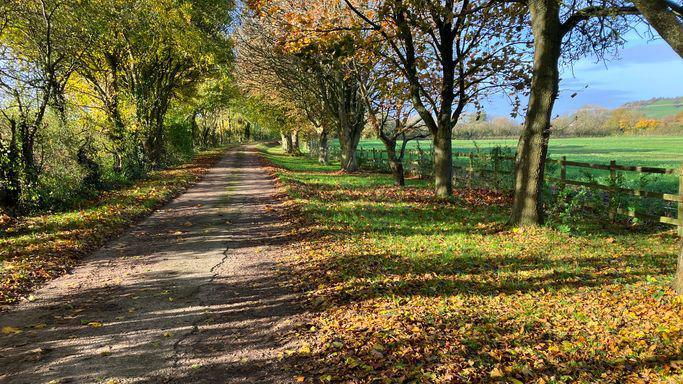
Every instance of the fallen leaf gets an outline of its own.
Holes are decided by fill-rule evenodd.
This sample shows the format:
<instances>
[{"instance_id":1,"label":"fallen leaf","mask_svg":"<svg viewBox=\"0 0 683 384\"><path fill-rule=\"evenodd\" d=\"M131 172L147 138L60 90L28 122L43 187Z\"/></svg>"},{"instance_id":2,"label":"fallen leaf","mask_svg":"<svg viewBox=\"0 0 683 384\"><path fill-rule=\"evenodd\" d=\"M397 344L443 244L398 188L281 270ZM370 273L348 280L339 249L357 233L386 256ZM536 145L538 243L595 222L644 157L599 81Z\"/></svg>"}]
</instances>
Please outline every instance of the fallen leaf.
<instances>
[{"instance_id":1,"label":"fallen leaf","mask_svg":"<svg viewBox=\"0 0 683 384\"><path fill-rule=\"evenodd\" d=\"M24 332L20 329L15 327L8 326L4 326L3 328L2 326L2 333L6 335L14 334L18 334Z\"/></svg>"}]
</instances>

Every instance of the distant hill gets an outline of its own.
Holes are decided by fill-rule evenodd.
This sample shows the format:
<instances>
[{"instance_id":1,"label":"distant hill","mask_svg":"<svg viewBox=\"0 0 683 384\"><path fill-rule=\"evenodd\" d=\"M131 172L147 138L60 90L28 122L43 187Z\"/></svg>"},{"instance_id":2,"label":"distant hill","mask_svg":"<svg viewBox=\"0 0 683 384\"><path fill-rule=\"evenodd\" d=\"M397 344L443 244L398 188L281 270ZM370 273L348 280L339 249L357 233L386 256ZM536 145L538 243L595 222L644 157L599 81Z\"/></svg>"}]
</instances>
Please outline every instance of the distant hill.
<instances>
[{"instance_id":1,"label":"distant hill","mask_svg":"<svg viewBox=\"0 0 683 384\"><path fill-rule=\"evenodd\" d=\"M669 116L675 115L683 110L683 95L682 97L670 98L654 98L649 100L630 102L621 106L624 108L641 110L647 118L660 119Z\"/></svg>"}]
</instances>

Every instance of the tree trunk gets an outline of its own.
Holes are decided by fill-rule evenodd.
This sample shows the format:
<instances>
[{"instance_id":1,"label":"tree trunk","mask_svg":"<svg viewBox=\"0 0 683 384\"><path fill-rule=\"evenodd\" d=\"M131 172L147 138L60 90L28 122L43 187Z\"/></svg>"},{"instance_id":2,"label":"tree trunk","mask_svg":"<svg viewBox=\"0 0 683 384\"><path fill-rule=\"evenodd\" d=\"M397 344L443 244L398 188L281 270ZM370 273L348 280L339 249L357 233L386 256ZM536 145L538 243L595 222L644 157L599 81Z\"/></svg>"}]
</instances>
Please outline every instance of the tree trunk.
<instances>
[{"instance_id":1,"label":"tree trunk","mask_svg":"<svg viewBox=\"0 0 683 384\"><path fill-rule=\"evenodd\" d=\"M294 130L291 135L292 147L292 153L297 154L301 153L300 148L299 132L298 130Z\"/></svg>"},{"instance_id":2,"label":"tree trunk","mask_svg":"<svg viewBox=\"0 0 683 384\"><path fill-rule=\"evenodd\" d=\"M360 85L356 79L352 78L346 78L341 71L335 73L337 88L335 92L337 95L332 105L335 117L335 122L341 149L341 169L346 172L354 172L358 170L358 164L356 156L356 151L365 123L365 103L361 94Z\"/></svg>"},{"instance_id":3,"label":"tree trunk","mask_svg":"<svg viewBox=\"0 0 683 384\"><path fill-rule=\"evenodd\" d=\"M391 153L389 156L389 162L395 184L398 186L405 186L404 167L402 161L398 160L394 153L392 157Z\"/></svg>"},{"instance_id":4,"label":"tree trunk","mask_svg":"<svg viewBox=\"0 0 683 384\"><path fill-rule=\"evenodd\" d=\"M121 173L123 169L123 162L121 154L118 150L115 150L113 154L113 169L115 173Z\"/></svg>"},{"instance_id":5,"label":"tree trunk","mask_svg":"<svg viewBox=\"0 0 683 384\"><path fill-rule=\"evenodd\" d=\"M111 94L102 94L102 99L104 99L108 105L107 109L113 128L109 135L114 145L114 164L113 168L114 172L119 173L123 171L123 165L122 156L125 151L125 146L124 142L126 127L120 110L119 95L119 61L117 55L110 53L105 53L105 58L108 64L111 77Z\"/></svg>"},{"instance_id":6,"label":"tree trunk","mask_svg":"<svg viewBox=\"0 0 683 384\"><path fill-rule=\"evenodd\" d=\"M281 132L281 145L283 150L287 153L292 153L292 146L293 146L291 134L288 132Z\"/></svg>"},{"instance_id":7,"label":"tree trunk","mask_svg":"<svg viewBox=\"0 0 683 384\"><path fill-rule=\"evenodd\" d=\"M667 0L633 0L634 4L646 20L673 49L680 56L683 58L683 23L671 10L667 4Z\"/></svg>"},{"instance_id":8,"label":"tree trunk","mask_svg":"<svg viewBox=\"0 0 683 384\"><path fill-rule=\"evenodd\" d=\"M359 119L355 119L351 118L352 111L344 111L340 119L339 139L341 150L341 169L346 172L356 172L358 169L358 164L356 154L356 150L361 137L362 132L365 122Z\"/></svg>"},{"instance_id":9,"label":"tree trunk","mask_svg":"<svg viewBox=\"0 0 683 384\"><path fill-rule=\"evenodd\" d=\"M328 137L328 133L326 129L323 129L319 136L319 142L318 159L321 164L327 165L329 162L329 158Z\"/></svg>"},{"instance_id":10,"label":"tree trunk","mask_svg":"<svg viewBox=\"0 0 683 384\"><path fill-rule=\"evenodd\" d=\"M149 140L149 159L154 167L158 167L162 161L164 148L163 147L163 123L162 119L157 116L153 122L152 131Z\"/></svg>"},{"instance_id":11,"label":"tree trunk","mask_svg":"<svg viewBox=\"0 0 683 384\"><path fill-rule=\"evenodd\" d=\"M190 119L191 129L191 137L193 145L197 146L201 146L201 144L199 138L199 129L197 121L197 117L198 113L197 111L194 111Z\"/></svg>"},{"instance_id":12,"label":"tree trunk","mask_svg":"<svg viewBox=\"0 0 683 384\"><path fill-rule=\"evenodd\" d=\"M341 169L346 172L356 172L358 169L358 164L356 155L356 151L360 138L362 129L353 128L346 129L345 132L340 132L341 160Z\"/></svg>"},{"instance_id":13,"label":"tree trunk","mask_svg":"<svg viewBox=\"0 0 683 384\"><path fill-rule=\"evenodd\" d=\"M17 141L16 121L10 121L10 141L7 150L7 162L2 165L2 176L5 181L1 195L2 199L1 204L8 214L12 215L16 215L19 207L22 190L20 175L18 171L21 161Z\"/></svg>"},{"instance_id":14,"label":"tree trunk","mask_svg":"<svg viewBox=\"0 0 683 384\"><path fill-rule=\"evenodd\" d=\"M561 25L559 17L559 3L555 0L534 0L529 2L535 49L532 81L524 128L518 143L517 154L515 165L515 182L514 201L510 224L522 226L533 226L542 224L544 219L543 204L543 193L544 173L550 129L550 121L554 103L558 93L559 73L558 65L561 49Z\"/></svg>"},{"instance_id":15,"label":"tree trunk","mask_svg":"<svg viewBox=\"0 0 683 384\"><path fill-rule=\"evenodd\" d=\"M387 155L389 164L395 184L399 186L405 186L404 169L402 159L397 156L396 151L396 140L381 134L380 138L384 144L387 151Z\"/></svg>"},{"instance_id":16,"label":"tree trunk","mask_svg":"<svg viewBox=\"0 0 683 384\"><path fill-rule=\"evenodd\" d=\"M25 122L19 122L19 131L21 134L19 138L21 161L23 167L24 179L24 185L30 188L35 188L38 178L38 168L37 168L34 156L34 145L35 141L33 132L36 132Z\"/></svg>"},{"instance_id":17,"label":"tree trunk","mask_svg":"<svg viewBox=\"0 0 683 384\"><path fill-rule=\"evenodd\" d=\"M122 119L120 115L117 110L116 116L114 116L114 131L111 137L112 141L114 145L114 162L113 169L115 173L121 173L123 169L122 155L125 151L124 136L125 138L125 126Z\"/></svg>"},{"instance_id":18,"label":"tree trunk","mask_svg":"<svg viewBox=\"0 0 683 384\"><path fill-rule=\"evenodd\" d=\"M438 198L447 198L451 196L453 190L452 186L453 180L452 149L452 131L449 124L441 124L433 138L434 152L435 193Z\"/></svg>"},{"instance_id":19,"label":"tree trunk","mask_svg":"<svg viewBox=\"0 0 683 384\"><path fill-rule=\"evenodd\" d=\"M244 135L245 137L245 141L248 142L251 140L251 123L247 121L245 125Z\"/></svg>"}]
</instances>

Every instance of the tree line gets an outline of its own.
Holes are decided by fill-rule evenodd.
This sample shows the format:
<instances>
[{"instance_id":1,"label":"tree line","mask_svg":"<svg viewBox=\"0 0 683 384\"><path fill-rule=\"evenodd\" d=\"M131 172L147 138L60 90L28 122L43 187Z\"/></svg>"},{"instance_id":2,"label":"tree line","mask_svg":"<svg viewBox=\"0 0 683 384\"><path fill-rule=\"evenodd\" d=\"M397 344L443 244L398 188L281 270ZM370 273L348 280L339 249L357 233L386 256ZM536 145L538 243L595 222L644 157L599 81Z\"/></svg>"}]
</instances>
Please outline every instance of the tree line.
<instances>
[{"instance_id":1,"label":"tree line","mask_svg":"<svg viewBox=\"0 0 683 384\"><path fill-rule=\"evenodd\" d=\"M659 118L648 117L643 111L629 106L616 108L612 110L599 106L586 105L573 113L556 117L551 122L550 130L552 137L593 137L642 135L679 136L683 135L683 112ZM523 129L523 125L509 118L500 116L489 118L485 112L481 112L464 116L454 128L453 134L456 139L467 140L501 138L519 138Z\"/></svg>"},{"instance_id":2,"label":"tree line","mask_svg":"<svg viewBox=\"0 0 683 384\"><path fill-rule=\"evenodd\" d=\"M0 208L3 214L16 215L38 208L58 207L75 196L143 176L150 170L187 158L194 149L218 145L230 135L241 136L256 128L242 117L232 77L234 58L230 27L234 17L235 3L223 0L89 0L75 1L53 0L5 0L0 5Z\"/></svg>"},{"instance_id":3,"label":"tree line","mask_svg":"<svg viewBox=\"0 0 683 384\"><path fill-rule=\"evenodd\" d=\"M682 15L680 6L670 1L575 0L567 2L553 0L377 1L346 0L342 1L321 0L304 4L285 0L252 0L243 18L236 45L239 80L254 97L283 111L282 138L304 131L318 136L321 149L320 161L326 162L326 143L331 132L339 137L342 170L353 173L357 168L355 150L365 125L369 125L385 145L397 183L402 184L402 153L408 140L430 136L434 150L434 189L437 196L447 198L452 195L452 138L471 120L472 110L481 110L480 100L496 92L508 95L515 112L525 116L519 134L515 172L515 197L510 222L515 225L537 225L543 222L543 174L550 132L567 132L576 128L576 121L557 120L551 123L554 103L558 95L560 67L588 55L604 58L615 54L625 41L626 33L640 24L651 26L680 54ZM586 111L578 111L575 118Z\"/></svg>"},{"instance_id":4,"label":"tree line","mask_svg":"<svg viewBox=\"0 0 683 384\"><path fill-rule=\"evenodd\" d=\"M366 122L384 143L397 185L403 185L402 156L406 141L427 134L431 139L434 152L434 193L441 198L448 199L453 193L453 166L452 141L454 129L468 111L481 109L480 101L490 94L501 93L509 96L511 104L524 119L517 147L514 174L514 201L508 223L517 226L537 226L544 222L544 175L554 104L559 94L560 67L588 55L603 58L611 56L624 44L627 32L642 23L652 28L683 58L683 7L671 0L465 0L461 1L393 0L320 0L309 2L282 0L250 0L237 44L238 66L252 96L282 110L282 138L300 131L304 119L310 132L319 136L321 162L326 162L326 143L331 132L337 135L341 148L341 170L351 173L357 169L356 149ZM679 268L679 286L683 288L683 268ZM683 250L679 264L683 267Z\"/></svg>"}]
</instances>

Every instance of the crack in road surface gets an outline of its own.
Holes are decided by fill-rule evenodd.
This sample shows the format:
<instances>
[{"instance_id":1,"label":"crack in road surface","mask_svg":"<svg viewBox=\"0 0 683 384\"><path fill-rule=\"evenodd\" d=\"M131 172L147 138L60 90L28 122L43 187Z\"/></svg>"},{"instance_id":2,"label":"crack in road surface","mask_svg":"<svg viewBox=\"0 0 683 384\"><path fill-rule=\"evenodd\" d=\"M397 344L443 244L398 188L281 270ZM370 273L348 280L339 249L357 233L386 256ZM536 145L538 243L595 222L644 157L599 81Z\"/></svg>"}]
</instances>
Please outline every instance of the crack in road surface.
<instances>
[{"instance_id":1,"label":"crack in road surface","mask_svg":"<svg viewBox=\"0 0 683 384\"><path fill-rule=\"evenodd\" d=\"M273 180L262 167L254 147L241 147L233 150L194 187L135 227L128 233L89 257L71 273L51 282L35 293L36 302L26 302L0 313L0 325L22 327L24 333L0 336L0 383L240 383L284 383L292 381L279 357L293 346L292 331L302 312L298 297L283 286L283 280L277 273L277 260L294 241L290 225L266 206L273 204L276 192Z\"/></svg>"}]
</instances>

